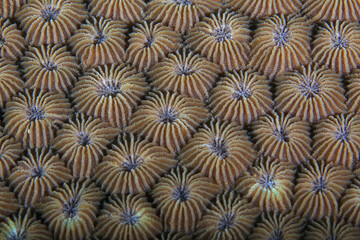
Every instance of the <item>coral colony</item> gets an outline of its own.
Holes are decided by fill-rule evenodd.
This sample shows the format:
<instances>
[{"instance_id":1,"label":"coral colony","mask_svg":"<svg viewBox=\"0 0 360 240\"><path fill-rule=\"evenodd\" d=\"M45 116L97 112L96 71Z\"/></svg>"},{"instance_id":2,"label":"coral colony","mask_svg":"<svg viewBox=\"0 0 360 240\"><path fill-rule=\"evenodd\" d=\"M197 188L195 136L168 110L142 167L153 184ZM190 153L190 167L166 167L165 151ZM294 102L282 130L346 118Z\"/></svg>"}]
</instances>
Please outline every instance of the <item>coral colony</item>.
<instances>
[{"instance_id":1,"label":"coral colony","mask_svg":"<svg viewBox=\"0 0 360 240\"><path fill-rule=\"evenodd\" d=\"M360 0L0 0L0 240L302 240L360 240Z\"/></svg>"}]
</instances>

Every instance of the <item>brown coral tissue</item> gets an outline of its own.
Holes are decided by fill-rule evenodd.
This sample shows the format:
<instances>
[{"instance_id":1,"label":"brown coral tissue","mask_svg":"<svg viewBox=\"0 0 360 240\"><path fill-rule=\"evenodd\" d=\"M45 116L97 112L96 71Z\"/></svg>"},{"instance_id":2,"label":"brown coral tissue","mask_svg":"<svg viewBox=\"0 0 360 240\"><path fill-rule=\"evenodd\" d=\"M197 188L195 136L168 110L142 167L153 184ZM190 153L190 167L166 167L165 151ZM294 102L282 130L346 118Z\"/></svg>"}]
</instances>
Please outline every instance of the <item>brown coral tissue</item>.
<instances>
[{"instance_id":1,"label":"brown coral tissue","mask_svg":"<svg viewBox=\"0 0 360 240\"><path fill-rule=\"evenodd\" d=\"M188 47L209 60L221 66L222 70L239 70L244 68L248 61L248 55L250 51L249 40L250 42L250 37L249 22L247 17L233 12L226 12L220 11L216 14L212 14L196 24L190 31L186 38L186 43Z\"/></svg>"},{"instance_id":2,"label":"brown coral tissue","mask_svg":"<svg viewBox=\"0 0 360 240\"><path fill-rule=\"evenodd\" d=\"M196 239L203 240L232 239L237 239L241 240L246 238L249 234L259 214L258 208L254 207L245 199L241 198L241 196L232 191L231 192L219 195L217 197L214 203L209 207L204 215L197 225Z\"/></svg>"},{"instance_id":3,"label":"brown coral tissue","mask_svg":"<svg viewBox=\"0 0 360 240\"><path fill-rule=\"evenodd\" d=\"M283 13L284 14L294 14L299 12L302 5L301 0L225 0L226 5L224 6L234 8L247 15L250 15L251 18L261 18L267 16L271 16L271 15Z\"/></svg>"},{"instance_id":4,"label":"brown coral tissue","mask_svg":"<svg viewBox=\"0 0 360 240\"><path fill-rule=\"evenodd\" d=\"M213 89L210 95L209 106L213 114L218 118L235 122L243 126L248 124L255 120L257 120L259 116L263 115L271 110L273 103L272 98L272 94L270 91L269 81L263 76L258 73L251 70L244 71L239 71L229 72L217 82L217 86Z\"/></svg>"},{"instance_id":5,"label":"brown coral tissue","mask_svg":"<svg viewBox=\"0 0 360 240\"><path fill-rule=\"evenodd\" d=\"M22 149L21 143L17 142L14 138L10 137L10 135L0 132L0 180L6 180L12 168L16 165L17 161L20 157L20 156L23 151L23 147Z\"/></svg>"},{"instance_id":6,"label":"brown coral tissue","mask_svg":"<svg viewBox=\"0 0 360 240\"><path fill-rule=\"evenodd\" d=\"M271 77L278 76L287 71L295 68L310 61L310 39L312 27L305 17L297 15L285 15L282 14L269 17L260 22L254 34L252 42L250 43L252 50L251 50L249 66L261 72L265 75Z\"/></svg>"},{"instance_id":7,"label":"brown coral tissue","mask_svg":"<svg viewBox=\"0 0 360 240\"><path fill-rule=\"evenodd\" d=\"M304 240L309 240L330 239L328 240L337 239L352 240L356 240L360 239L360 227L355 227L351 224L347 223L342 219L330 218L326 218L318 221L314 221L309 224L305 234Z\"/></svg>"},{"instance_id":8,"label":"brown coral tissue","mask_svg":"<svg viewBox=\"0 0 360 240\"><path fill-rule=\"evenodd\" d=\"M245 195L251 202L259 207L263 211L273 211L277 212L279 211L284 212L291 209L292 205L294 181L295 179L295 170L292 164L268 157L259 156L255 163L255 165L248 170L244 175L238 179L236 189Z\"/></svg>"},{"instance_id":9,"label":"brown coral tissue","mask_svg":"<svg viewBox=\"0 0 360 240\"><path fill-rule=\"evenodd\" d=\"M155 211L144 195L140 194L131 194L129 195L122 195L110 197L109 201L105 203L101 214L98 218L98 222L96 230L96 235L105 239L116 240L122 239L127 240L152 239L158 234L162 232L163 227L158 216L157 216Z\"/></svg>"},{"instance_id":10,"label":"brown coral tissue","mask_svg":"<svg viewBox=\"0 0 360 240\"><path fill-rule=\"evenodd\" d=\"M360 178L356 177L353 181L353 182L347 190L341 200L340 215L344 220L345 218L347 222L350 222L355 225L358 226L360 225Z\"/></svg>"},{"instance_id":11,"label":"brown coral tissue","mask_svg":"<svg viewBox=\"0 0 360 240\"><path fill-rule=\"evenodd\" d=\"M127 57L128 61L140 71L147 71L171 52L176 50L181 47L181 39L180 34L177 33L170 28L159 23L144 21L143 22L136 24L133 30L130 34L129 45L127 49Z\"/></svg>"},{"instance_id":12,"label":"brown coral tissue","mask_svg":"<svg viewBox=\"0 0 360 240\"><path fill-rule=\"evenodd\" d=\"M23 91L24 83L22 79L21 80L21 75L17 67L13 61L8 60L5 58L0 58L0 108L4 108L5 107L5 103L8 101L19 92Z\"/></svg>"},{"instance_id":13,"label":"brown coral tissue","mask_svg":"<svg viewBox=\"0 0 360 240\"><path fill-rule=\"evenodd\" d=\"M99 205L103 198L103 193L95 185L88 179L86 180L72 181L63 185L64 186L58 188L48 196L44 198L37 208L41 213L49 229L53 234L56 240L63 240L67 239L76 240L80 240L89 238L95 229L96 216L99 209Z\"/></svg>"},{"instance_id":14,"label":"brown coral tissue","mask_svg":"<svg viewBox=\"0 0 360 240\"><path fill-rule=\"evenodd\" d=\"M219 187L210 179L199 174L182 167L176 167L178 168L172 169L170 173L161 178L159 182L155 186L152 191L155 205L160 213L160 218L164 226L164 230L172 232L179 231L189 233L194 231L197 223L201 218L203 212L210 203L211 199L215 197L219 190Z\"/></svg>"},{"instance_id":15,"label":"brown coral tissue","mask_svg":"<svg viewBox=\"0 0 360 240\"><path fill-rule=\"evenodd\" d=\"M347 100L346 104L349 112L354 112L355 114L359 114L360 112L360 70L358 69L354 69L354 70L348 77L349 84L346 87L347 91L346 92L346 96Z\"/></svg>"},{"instance_id":16,"label":"brown coral tissue","mask_svg":"<svg viewBox=\"0 0 360 240\"><path fill-rule=\"evenodd\" d=\"M18 210L21 206L18 201L18 200L15 195L10 189L10 188L6 186L4 182L1 181L0 184L0 221L2 221L8 216L12 214Z\"/></svg>"},{"instance_id":17,"label":"brown coral tissue","mask_svg":"<svg viewBox=\"0 0 360 240\"><path fill-rule=\"evenodd\" d=\"M147 19L157 21L161 21L162 23L171 27L177 32L184 34L190 30L195 24L201 20L204 16L209 14L215 10L222 7L222 0L178 0L170 1L156 0L148 2Z\"/></svg>"},{"instance_id":18,"label":"brown coral tissue","mask_svg":"<svg viewBox=\"0 0 360 240\"><path fill-rule=\"evenodd\" d=\"M11 216L7 218L2 222L0 224L0 239L12 240L16 239L39 240L52 240L53 238L52 234L48 230L46 225L42 224L40 220L39 221L33 213L32 215L31 209L21 209L18 213Z\"/></svg>"},{"instance_id":19,"label":"brown coral tissue","mask_svg":"<svg viewBox=\"0 0 360 240\"><path fill-rule=\"evenodd\" d=\"M168 150L164 148L142 139L131 134L124 133L119 136L117 141L108 152L96 169L94 178L99 182L102 188L106 191L114 194L119 193L127 194L128 193L139 193L150 190L158 179L177 163L173 155Z\"/></svg>"},{"instance_id":20,"label":"brown coral tissue","mask_svg":"<svg viewBox=\"0 0 360 240\"><path fill-rule=\"evenodd\" d=\"M182 232L172 232L174 233L166 232L162 232L162 234L152 240L191 240L193 239L191 235L190 234L186 234Z\"/></svg>"},{"instance_id":21,"label":"brown coral tissue","mask_svg":"<svg viewBox=\"0 0 360 240\"><path fill-rule=\"evenodd\" d=\"M73 52L74 52L85 70L99 65L124 62L125 50L126 26L120 21L102 18L98 20L94 17L87 19L85 24L81 25L81 28L75 31L74 35L70 38L69 42Z\"/></svg>"},{"instance_id":22,"label":"brown coral tissue","mask_svg":"<svg viewBox=\"0 0 360 240\"><path fill-rule=\"evenodd\" d=\"M130 124L127 130L140 134L148 140L165 147L171 151L179 151L191 137L198 126L208 118L209 114L203 103L199 100L183 96L176 93L164 92L154 91L156 92L150 92L146 100L143 100L131 119Z\"/></svg>"},{"instance_id":23,"label":"brown coral tissue","mask_svg":"<svg viewBox=\"0 0 360 240\"><path fill-rule=\"evenodd\" d=\"M74 177L91 177L94 169L104 155L104 153L111 141L118 133L117 129L112 128L108 123L104 122L99 118L87 117L83 114L76 114L75 118L69 121L69 123L63 124L62 128L57 132L57 136L54 140L54 148L62 155L61 159L67 163L67 168L71 169Z\"/></svg>"},{"instance_id":24,"label":"brown coral tissue","mask_svg":"<svg viewBox=\"0 0 360 240\"><path fill-rule=\"evenodd\" d=\"M32 151L28 149L27 155L23 156L22 158L13 169L8 179L13 190L17 195L21 203L26 207L32 207L41 200L41 198L49 194L58 186L71 179L70 171L60 159L58 155L54 155L49 149L36 149Z\"/></svg>"},{"instance_id":25,"label":"brown coral tissue","mask_svg":"<svg viewBox=\"0 0 360 240\"><path fill-rule=\"evenodd\" d=\"M326 21L333 20L344 20L353 22L357 22L360 18L360 1L358 0L305 0L302 8L303 12L313 21L326 20Z\"/></svg>"},{"instance_id":26,"label":"brown coral tissue","mask_svg":"<svg viewBox=\"0 0 360 240\"><path fill-rule=\"evenodd\" d=\"M45 46L43 45L40 47L29 47L29 51L26 52L24 57L21 58L21 63L26 81L26 87L32 88L43 89L54 92L63 93L68 93L76 81L81 69L75 57L68 52L66 46L58 45L53 46L49 45Z\"/></svg>"},{"instance_id":27,"label":"brown coral tissue","mask_svg":"<svg viewBox=\"0 0 360 240\"><path fill-rule=\"evenodd\" d=\"M338 73L350 73L351 70L357 67L360 63L360 24L356 22L342 22L337 20L330 22L323 22L320 26L313 42L312 56L314 60L332 69Z\"/></svg>"},{"instance_id":28,"label":"brown coral tissue","mask_svg":"<svg viewBox=\"0 0 360 240\"><path fill-rule=\"evenodd\" d=\"M0 4L0 17L3 18L13 18L18 11L19 11L21 7L26 1L27 0L2 0L2 2Z\"/></svg>"},{"instance_id":29,"label":"brown coral tissue","mask_svg":"<svg viewBox=\"0 0 360 240\"><path fill-rule=\"evenodd\" d=\"M223 122L212 120L211 122L198 130L190 140L188 144L182 149L180 156L181 164L188 168L194 168L212 179L220 185L227 187L234 183L236 178L238 178L252 163L255 157L255 152L251 143L248 139L246 132L236 125L232 123Z\"/></svg>"},{"instance_id":30,"label":"brown coral tissue","mask_svg":"<svg viewBox=\"0 0 360 240\"><path fill-rule=\"evenodd\" d=\"M20 23L20 26L26 35L26 41L31 45L53 44L66 43L68 39L86 18L88 14L85 10L85 5L82 0L28 0L26 4L23 5L21 9L16 15L17 19Z\"/></svg>"},{"instance_id":31,"label":"brown coral tissue","mask_svg":"<svg viewBox=\"0 0 360 240\"><path fill-rule=\"evenodd\" d=\"M296 117L292 117L282 112L278 113L272 112L267 115L259 117L259 120L253 123L253 134L255 142L255 147L266 156L280 159L282 161L288 161L295 164L299 164L305 161L310 155L311 148L310 127L308 123L300 120Z\"/></svg>"},{"instance_id":32,"label":"brown coral tissue","mask_svg":"<svg viewBox=\"0 0 360 240\"><path fill-rule=\"evenodd\" d=\"M320 66L315 63L309 63L311 64L301 66L298 71L290 71L286 72L277 79L276 96L276 107L282 111L298 117L302 120L312 122L316 122L323 118L326 118L327 116L340 113L346 109L344 92L345 92L342 86L340 75L325 67Z\"/></svg>"},{"instance_id":33,"label":"brown coral tissue","mask_svg":"<svg viewBox=\"0 0 360 240\"><path fill-rule=\"evenodd\" d=\"M209 91L215 83L217 77L220 72L220 67L195 53L191 51L186 51L184 50L171 54L153 67L150 73L152 79L152 83L157 89L174 91L187 96L197 98L204 101L209 97Z\"/></svg>"},{"instance_id":34,"label":"brown coral tissue","mask_svg":"<svg viewBox=\"0 0 360 240\"><path fill-rule=\"evenodd\" d=\"M311 159L309 162L301 166L301 169L296 180L296 184L294 189L295 195L294 207L299 215L304 216L310 219L321 219L325 217L327 218L338 215L338 207L340 198L345 191L346 187L350 184L353 177L351 171L339 166L334 166L330 163L328 164L321 160Z\"/></svg>"},{"instance_id":35,"label":"brown coral tissue","mask_svg":"<svg viewBox=\"0 0 360 240\"><path fill-rule=\"evenodd\" d=\"M360 116L352 114L339 114L341 115L330 116L326 119L322 120L319 124L315 126L315 130L313 150L313 155L326 161L352 169L357 164L360 154Z\"/></svg>"},{"instance_id":36,"label":"brown coral tissue","mask_svg":"<svg viewBox=\"0 0 360 240\"><path fill-rule=\"evenodd\" d=\"M124 128L128 123L134 109L140 103L140 99L145 95L149 88L147 85L146 80L143 74L138 72L134 69L125 64L114 64L110 65L106 65L91 69L84 74L75 85L75 86L72 90L72 96L74 99L75 107L78 111L94 117L99 117L103 120L109 122L111 126L115 127Z\"/></svg>"},{"instance_id":37,"label":"brown coral tissue","mask_svg":"<svg viewBox=\"0 0 360 240\"><path fill-rule=\"evenodd\" d=\"M305 223L304 219L298 216L293 212L282 213L276 212L264 212L261 217L261 222L254 228L253 232L248 239L265 240L298 240L302 239Z\"/></svg>"},{"instance_id":38,"label":"brown coral tissue","mask_svg":"<svg viewBox=\"0 0 360 240\"><path fill-rule=\"evenodd\" d=\"M22 141L23 147L28 148L40 148L49 146L55 134L54 132L62 123L68 119L73 111L69 100L62 95L35 89L34 90L26 89L25 92L19 94L6 104L4 117L5 127L5 131L11 134L18 141Z\"/></svg>"},{"instance_id":39,"label":"brown coral tissue","mask_svg":"<svg viewBox=\"0 0 360 240\"><path fill-rule=\"evenodd\" d=\"M91 9L91 14L99 17L102 16L106 18L110 18L116 20L120 20L127 24L132 24L139 21L143 18L145 9L147 6L144 0L91 0L89 4L89 8Z\"/></svg>"},{"instance_id":40,"label":"brown coral tissue","mask_svg":"<svg viewBox=\"0 0 360 240\"><path fill-rule=\"evenodd\" d=\"M25 40L22 35L20 30L18 30L16 24L12 24L10 20L4 18L0 18L0 57L5 58L7 58L11 60L17 60L18 57L22 55L22 53L25 48Z\"/></svg>"}]
</instances>

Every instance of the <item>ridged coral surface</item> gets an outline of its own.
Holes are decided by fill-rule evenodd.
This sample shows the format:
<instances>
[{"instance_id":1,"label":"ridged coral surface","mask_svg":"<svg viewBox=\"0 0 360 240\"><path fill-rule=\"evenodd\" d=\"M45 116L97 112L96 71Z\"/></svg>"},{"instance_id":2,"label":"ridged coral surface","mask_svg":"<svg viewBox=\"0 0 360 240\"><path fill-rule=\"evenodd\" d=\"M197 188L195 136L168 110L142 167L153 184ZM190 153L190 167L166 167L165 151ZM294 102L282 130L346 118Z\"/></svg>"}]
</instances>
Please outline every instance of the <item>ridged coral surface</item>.
<instances>
[{"instance_id":1,"label":"ridged coral surface","mask_svg":"<svg viewBox=\"0 0 360 240\"><path fill-rule=\"evenodd\" d=\"M16 239L103 240L107 239L166 240L225 239L230 240L333 240L360 240L360 182L360 24L360 0L0 0L0 239Z\"/></svg>"}]
</instances>

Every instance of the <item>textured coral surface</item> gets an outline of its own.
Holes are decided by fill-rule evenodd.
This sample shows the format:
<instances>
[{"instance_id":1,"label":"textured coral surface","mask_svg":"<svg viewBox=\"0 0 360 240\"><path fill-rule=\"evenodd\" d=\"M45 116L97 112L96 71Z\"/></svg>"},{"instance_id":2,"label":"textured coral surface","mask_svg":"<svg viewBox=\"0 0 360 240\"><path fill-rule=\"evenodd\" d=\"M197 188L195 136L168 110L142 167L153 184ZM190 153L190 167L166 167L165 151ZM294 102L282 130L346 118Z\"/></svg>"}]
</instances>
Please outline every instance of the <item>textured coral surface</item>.
<instances>
[{"instance_id":1,"label":"textured coral surface","mask_svg":"<svg viewBox=\"0 0 360 240\"><path fill-rule=\"evenodd\" d=\"M47 239L70 240L292 240L360 240L360 0L0 0L0 240L36 240Z\"/></svg>"}]
</instances>

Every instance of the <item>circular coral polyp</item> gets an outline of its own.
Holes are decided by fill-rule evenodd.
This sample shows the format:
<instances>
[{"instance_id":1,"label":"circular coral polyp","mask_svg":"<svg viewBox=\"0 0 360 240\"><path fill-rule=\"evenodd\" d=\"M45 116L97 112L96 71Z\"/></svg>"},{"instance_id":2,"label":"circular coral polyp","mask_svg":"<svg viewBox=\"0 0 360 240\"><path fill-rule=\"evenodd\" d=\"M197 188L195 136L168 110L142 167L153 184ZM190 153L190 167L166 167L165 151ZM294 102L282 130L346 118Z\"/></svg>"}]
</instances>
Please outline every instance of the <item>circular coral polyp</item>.
<instances>
[{"instance_id":1,"label":"circular coral polyp","mask_svg":"<svg viewBox=\"0 0 360 240\"><path fill-rule=\"evenodd\" d=\"M250 42L250 34L248 18L234 12L224 12L220 11L216 14L212 14L196 24L189 32L189 33L186 37L186 43L190 49L192 49L210 61L220 65L222 70L238 70L243 69L248 62L248 55L250 51L249 40Z\"/></svg>"},{"instance_id":2,"label":"circular coral polyp","mask_svg":"<svg viewBox=\"0 0 360 240\"><path fill-rule=\"evenodd\" d=\"M65 44L70 37L74 32L86 18L88 14L85 9L85 5L82 0L30 0L25 4L23 5L21 9L16 15L17 20L20 22L20 26L26 36L26 40L29 44L38 46L44 44L56 44L60 43Z\"/></svg>"},{"instance_id":3,"label":"circular coral polyp","mask_svg":"<svg viewBox=\"0 0 360 240\"><path fill-rule=\"evenodd\" d=\"M174 93L166 92L157 92L150 92L146 100L143 100L131 119L130 124L127 130L137 133L143 136L147 139L172 151L179 151L191 137L197 127L208 118L209 114L203 103L199 100Z\"/></svg>"}]
</instances>

